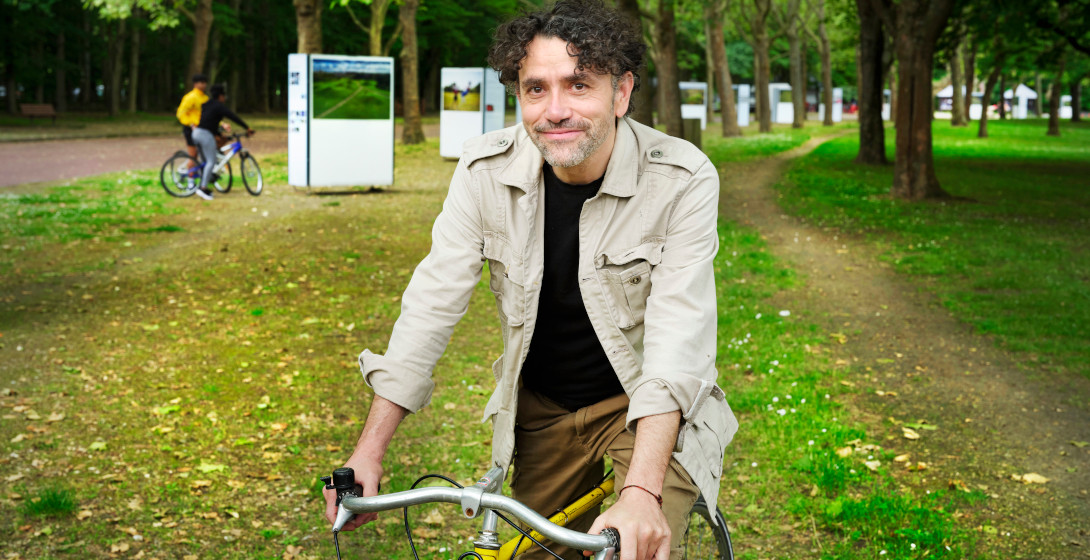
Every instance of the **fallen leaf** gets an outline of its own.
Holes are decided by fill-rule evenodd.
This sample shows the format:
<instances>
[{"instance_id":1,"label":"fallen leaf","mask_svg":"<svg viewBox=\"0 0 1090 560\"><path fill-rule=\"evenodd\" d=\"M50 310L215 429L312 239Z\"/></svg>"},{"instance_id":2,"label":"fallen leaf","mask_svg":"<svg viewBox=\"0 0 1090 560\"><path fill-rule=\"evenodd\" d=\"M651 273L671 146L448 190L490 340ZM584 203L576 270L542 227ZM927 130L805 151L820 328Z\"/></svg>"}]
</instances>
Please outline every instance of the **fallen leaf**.
<instances>
[{"instance_id":1,"label":"fallen leaf","mask_svg":"<svg viewBox=\"0 0 1090 560\"><path fill-rule=\"evenodd\" d=\"M93 512L89 510L82 510L77 513L77 520L84 520L89 518L93 516Z\"/></svg>"},{"instance_id":2,"label":"fallen leaf","mask_svg":"<svg viewBox=\"0 0 1090 560\"><path fill-rule=\"evenodd\" d=\"M1011 479L1026 484L1043 484L1048 483L1050 479L1036 473L1028 473L1024 475L1011 474Z\"/></svg>"},{"instance_id":3,"label":"fallen leaf","mask_svg":"<svg viewBox=\"0 0 1090 560\"><path fill-rule=\"evenodd\" d=\"M427 515L422 519L423 523L431 525L444 526L445 524L445 519L441 512L440 512L438 508L434 508L429 511Z\"/></svg>"},{"instance_id":4,"label":"fallen leaf","mask_svg":"<svg viewBox=\"0 0 1090 560\"><path fill-rule=\"evenodd\" d=\"M836 450L836 454L840 457L845 458L849 456L853 453L853 448L849 446L850 447L844 447Z\"/></svg>"},{"instance_id":5,"label":"fallen leaf","mask_svg":"<svg viewBox=\"0 0 1090 560\"><path fill-rule=\"evenodd\" d=\"M105 450L107 446L106 442L100 440L94 442L88 446L88 449L92 451L101 450Z\"/></svg>"},{"instance_id":6,"label":"fallen leaf","mask_svg":"<svg viewBox=\"0 0 1090 560\"><path fill-rule=\"evenodd\" d=\"M893 461L899 463L908 461L910 454L904 454L894 457Z\"/></svg>"},{"instance_id":7,"label":"fallen leaf","mask_svg":"<svg viewBox=\"0 0 1090 560\"><path fill-rule=\"evenodd\" d=\"M902 427L903 433L903 437L912 440L916 440L920 439L919 433L912 429L908 427Z\"/></svg>"},{"instance_id":8,"label":"fallen leaf","mask_svg":"<svg viewBox=\"0 0 1090 560\"><path fill-rule=\"evenodd\" d=\"M197 466L197 470L203 473L217 472L226 470L226 466L221 464L211 464L202 462L201 464Z\"/></svg>"},{"instance_id":9,"label":"fallen leaf","mask_svg":"<svg viewBox=\"0 0 1090 560\"><path fill-rule=\"evenodd\" d=\"M212 485L212 481L208 480L196 480L191 483L191 488L196 490L198 489L210 487Z\"/></svg>"},{"instance_id":10,"label":"fallen leaf","mask_svg":"<svg viewBox=\"0 0 1090 560\"><path fill-rule=\"evenodd\" d=\"M19 433L10 440L11 443L17 443L22 441L26 439L26 434Z\"/></svg>"},{"instance_id":11,"label":"fallen leaf","mask_svg":"<svg viewBox=\"0 0 1090 560\"><path fill-rule=\"evenodd\" d=\"M41 417L38 413L33 410L30 410L26 411L25 415L28 420L39 420Z\"/></svg>"},{"instance_id":12,"label":"fallen leaf","mask_svg":"<svg viewBox=\"0 0 1090 560\"><path fill-rule=\"evenodd\" d=\"M58 422L64 419L65 415L64 413L54 412L47 418L47 422L53 423L54 422Z\"/></svg>"},{"instance_id":13,"label":"fallen leaf","mask_svg":"<svg viewBox=\"0 0 1090 560\"><path fill-rule=\"evenodd\" d=\"M129 550L130 546L128 542L124 541L110 545L110 552L115 554L120 553L126 552Z\"/></svg>"},{"instance_id":14,"label":"fallen leaf","mask_svg":"<svg viewBox=\"0 0 1090 560\"><path fill-rule=\"evenodd\" d=\"M287 428L287 424L283 423L274 423L269 426L270 430L277 431L282 431L286 429Z\"/></svg>"},{"instance_id":15,"label":"fallen leaf","mask_svg":"<svg viewBox=\"0 0 1090 560\"><path fill-rule=\"evenodd\" d=\"M24 475L20 474L15 474L7 477L5 479L6 482L14 482L24 478Z\"/></svg>"},{"instance_id":16,"label":"fallen leaf","mask_svg":"<svg viewBox=\"0 0 1090 560\"><path fill-rule=\"evenodd\" d=\"M447 403L442 407L446 410L453 410L456 408L456 404L452 402Z\"/></svg>"},{"instance_id":17,"label":"fallen leaf","mask_svg":"<svg viewBox=\"0 0 1090 560\"><path fill-rule=\"evenodd\" d=\"M882 462L875 460L870 461L865 461L864 464L869 470L873 471L877 471Z\"/></svg>"},{"instance_id":18,"label":"fallen leaf","mask_svg":"<svg viewBox=\"0 0 1090 560\"><path fill-rule=\"evenodd\" d=\"M1070 444L1076 447L1081 448L1087 447L1090 443L1090 442L1082 441L1071 441Z\"/></svg>"}]
</instances>

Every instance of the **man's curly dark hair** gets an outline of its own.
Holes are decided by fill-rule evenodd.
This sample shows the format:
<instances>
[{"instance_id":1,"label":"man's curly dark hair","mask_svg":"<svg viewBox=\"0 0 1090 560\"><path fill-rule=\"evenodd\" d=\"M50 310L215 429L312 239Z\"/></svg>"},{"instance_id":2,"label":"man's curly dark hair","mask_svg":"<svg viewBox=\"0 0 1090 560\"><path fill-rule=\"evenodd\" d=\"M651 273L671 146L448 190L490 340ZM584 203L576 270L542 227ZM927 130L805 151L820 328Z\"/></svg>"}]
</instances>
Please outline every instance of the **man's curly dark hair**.
<instances>
[{"instance_id":1,"label":"man's curly dark hair","mask_svg":"<svg viewBox=\"0 0 1090 560\"><path fill-rule=\"evenodd\" d=\"M561 0L550 9L524 14L501 25L496 31L494 41L489 50L488 61L491 67L498 72L500 81L513 93L517 91L519 69L526 56L529 43L538 36L559 38L567 42L569 55L577 58L577 69L612 75L614 84L629 71L634 77L633 93L640 88L639 71L643 65L646 48L638 22L606 6L600 0ZM630 100L627 114L632 112L634 105Z\"/></svg>"}]
</instances>

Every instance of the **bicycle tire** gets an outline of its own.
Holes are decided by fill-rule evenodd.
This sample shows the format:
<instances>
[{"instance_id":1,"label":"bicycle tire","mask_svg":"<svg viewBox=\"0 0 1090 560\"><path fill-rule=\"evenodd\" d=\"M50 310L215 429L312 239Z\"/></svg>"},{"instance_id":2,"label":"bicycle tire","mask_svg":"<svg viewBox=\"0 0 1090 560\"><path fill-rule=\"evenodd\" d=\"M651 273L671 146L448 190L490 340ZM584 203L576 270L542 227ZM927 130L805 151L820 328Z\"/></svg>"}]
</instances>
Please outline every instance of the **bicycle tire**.
<instances>
[{"instance_id":1,"label":"bicycle tire","mask_svg":"<svg viewBox=\"0 0 1090 560\"><path fill-rule=\"evenodd\" d=\"M193 183L187 172L190 166L195 164L188 155L182 152L178 152L166 160L161 169L160 174L161 184L165 191L172 196L182 198L191 196L195 193L200 180L198 176Z\"/></svg>"},{"instance_id":2,"label":"bicycle tire","mask_svg":"<svg viewBox=\"0 0 1090 560\"><path fill-rule=\"evenodd\" d=\"M260 195L263 190L263 177L260 169L254 157L247 153L241 158L240 167L240 172L245 188L251 195L256 196Z\"/></svg>"},{"instance_id":3,"label":"bicycle tire","mask_svg":"<svg viewBox=\"0 0 1090 560\"><path fill-rule=\"evenodd\" d=\"M733 549L728 528L721 511L717 508L711 511L701 495L697 500L691 510L684 540L682 541L683 551L682 558L700 559L713 558L718 558L722 560L734 560Z\"/></svg>"},{"instance_id":4,"label":"bicycle tire","mask_svg":"<svg viewBox=\"0 0 1090 560\"><path fill-rule=\"evenodd\" d=\"M226 194L230 191L233 183L233 175L230 162L228 162L224 168L218 175L214 173L212 183L216 191Z\"/></svg>"}]
</instances>

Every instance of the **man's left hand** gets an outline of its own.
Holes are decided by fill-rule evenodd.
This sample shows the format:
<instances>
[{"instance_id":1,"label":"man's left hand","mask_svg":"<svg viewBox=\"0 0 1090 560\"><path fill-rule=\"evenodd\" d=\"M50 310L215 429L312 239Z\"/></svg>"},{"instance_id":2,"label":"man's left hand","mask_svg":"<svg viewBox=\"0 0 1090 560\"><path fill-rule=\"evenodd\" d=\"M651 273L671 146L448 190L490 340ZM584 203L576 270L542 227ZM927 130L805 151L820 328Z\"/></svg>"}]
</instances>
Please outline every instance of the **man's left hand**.
<instances>
[{"instance_id":1,"label":"man's left hand","mask_svg":"<svg viewBox=\"0 0 1090 560\"><path fill-rule=\"evenodd\" d=\"M671 532L665 516L655 498L645 491L632 487L622 493L615 504L596 519L588 533L597 534L607 527L616 529L621 537L620 560L668 560L670 553ZM590 556L590 552L584 552L584 556Z\"/></svg>"}]
</instances>

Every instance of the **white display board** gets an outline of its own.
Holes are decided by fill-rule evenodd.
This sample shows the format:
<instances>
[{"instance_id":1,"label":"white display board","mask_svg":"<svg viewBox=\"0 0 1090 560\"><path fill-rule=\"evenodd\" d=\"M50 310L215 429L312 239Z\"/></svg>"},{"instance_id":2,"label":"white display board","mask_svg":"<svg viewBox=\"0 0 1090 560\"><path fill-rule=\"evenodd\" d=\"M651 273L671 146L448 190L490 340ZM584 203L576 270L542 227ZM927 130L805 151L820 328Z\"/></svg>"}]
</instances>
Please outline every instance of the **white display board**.
<instances>
[{"instance_id":1,"label":"white display board","mask_svg":"<svg viewBox=\"0 0 1090 560\"><path fill-rule=\"evenodd\" d=\"M491 69L481 68L441 68L440 129L440 156L447 158L461 158L463 142L489 131L503 129L505 122L505 89L499 80L498 73Z\"/></svg>"},{"instance_id":2,"label":"white display board","mask_svg":"<svg viewBox=\"0 0 1090 560\"><path fill-rule=\"evenodd\" d=\"M305 94L305 126L289 125L289 183L296 186L387 186L393 184L394 158L394 60L389 57L350 56L321 54L290 54L289 56L289 112L293 101L298 105ZM302 59L307 70L296 80L294 69L300 67ZM296 112L292 118L302 118L304 114Z\"/></svg>"},{"instance_id":3,"label":"white display board","mask_svg":"<svg viewBox=\"0 0 1090 560\"><path fill-rule=\"evenodd\" d=\"M843 117L843 88L833 88L832 93L832 122L841 122ZM819 120L824 120L825 116L825 106L823 103L819 105Z\"/></svg>"},{"instance_id":4,"label":"white display board","mask_svg":"<svg viewBox=\"0 0 1090 560\"><path fill-rule=\"evenodd\" d=\"M1061 98L1058 116L1062 119L1068 119L1072 118L1073 112L1071 95L1062 95Z\"/></svg>"},{"instance_id":5,"label":"white display board","mask_svg":"<svg viewBox=\"0 0 1090 560\"><path fill-rule=\"evenodd\" d=\"M706 82L679 82L681 97L681 115L683 119L699 119L701 123L701 130L705 129L707 124L708 86Z\"/></svg>"},{"instance_id":6,"label":"white display board","mask_svg":"<svg viewBox=\"0 0 1090 560\"><path fill-rule=\"evenodd\" d=\"M883 92L882 119L886 121L891 120L891 100L892 98L890 89L884 89Z\"/></svg>"},{"instance_id":7,"label":"white display board","mask_svg":"<svg viewBox=\"0 0 1090 560\"><path fill-rule=\"evenodd\" d=\"M789 124L793 123L794 117L794 108L791 96L791 88L790 84L784 83L772 83L768 85L771 113L771 119L773 123L785 124Z\"/></svg>"},{"instance_id":8,"label":"white display board","mask_svg":"<svg viewBox=\"0 0 1090 560\"><path fill-rule=\"evenodd\" d=\"M307 186L309 182L308 149L309 127L309 62L307 54L288 54L288 98L287 102L288 118L288 183L294 186Z\"/></svg>"},{"instance_id":9,"label":"white display board","mask_svg":"<svg viewBox=\"0 0 1090 560\"><path fill-rule=\"evenodd\" d=\"M732 88L735 93L735 106L737 117L737 123L739 127L745 127L749 125L750 119L750 109L752 102L752 89L750 85L746 84L733 85Z\"/></svg>"}]
</instances>

